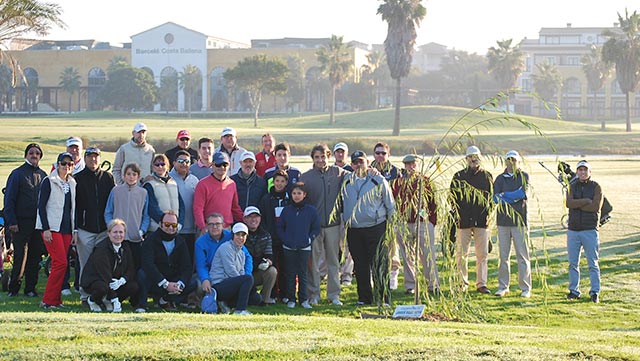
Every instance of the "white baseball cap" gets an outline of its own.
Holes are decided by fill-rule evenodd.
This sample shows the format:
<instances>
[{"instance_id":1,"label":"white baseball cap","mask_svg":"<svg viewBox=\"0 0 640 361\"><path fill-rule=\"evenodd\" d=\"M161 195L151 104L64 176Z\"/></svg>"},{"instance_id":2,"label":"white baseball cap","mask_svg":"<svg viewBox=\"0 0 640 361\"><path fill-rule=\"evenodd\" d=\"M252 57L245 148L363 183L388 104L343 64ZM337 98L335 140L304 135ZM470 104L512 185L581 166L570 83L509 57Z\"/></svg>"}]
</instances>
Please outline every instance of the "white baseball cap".
<instances>
[{"instance_id":1,"label":"white baseball cap","mask_svg":"<svg viewBox=\"0 0 640 361\"><path fill-rule=\"evenodd\" d=\"M345 153L348 153L348 148L347 144L343 142L340 142L336 144L335 145L333 148L333 153L340 149L344 150Z\"/></svg>"},{"instance_id":2,"label":"white baseball cap","mask_svg":"<svg viewBox=\"0 0 640 361\"><path fill-rule=\"evenodd\" d=\"M257 207L253 206L250 206L245 209L243 214L245 217L250 215L252 214L256 214L261 215L260 211Z\"/></svg>"},{"instance_id":3,"label":"white baseball cap","mask_svg":"<svg viewBox=\"0 0 640 361\"><path fill-rule=\"evenodd\" d=\"M223 137L227 135L231 135L236 136L237 134L235 129L230 127L224 127L221 133L221 137Z\"/></svg>"},{"instance_id":4,"label":"white baseball cap","mask_svg":"<svg viewBox=\"0 0 640 361\"><path fill-rule=\"evenodd\" d=\"M576 168L577 169L581 167L585 167L589 170L591 170L591 167L589 163L585 160L582 160L578 162Z\"/></svg>"},{"instance_id":5,"label":"white baseball cap","mask_svg":"<svg viewBox=\"0 0 640 361\"><path fill-rule=\"evenodd\" d=\"M80 138L72 136L73 137L69 137L66 141L66 147L69 147L74 145L80 147L78 148L82 148L82 141Z\"/></svg>"},{"instance_id":6,"label":"white baseball cap","mask_svg":"<svg viewBox=\"0 0 640 361\"><path fill-rule=\"evenodd\" d=\"M251 159L255 162L256 160L255 155L251 152L247 151L241 154L240 160L241 162L247 159Z\"/></svg>"},{"instance_id":7,"label":"white baseball cap","mask_svg":"<svg viewBox=\"0 0 640 361\"><path fill-rule=\"evenodd\" d=\"M516 159L518 161L522 160L519 154L516 150L511 150L507 152L505 156L505 159L512 158Z\"/></svg>"},{"instance_id":8,"label":"white baseball cap","mask_svg":"<svg viewBox=\"0 0 640 361\"><path fill-rule=\"evenodd\" d=\"M133 129L134 132L147 131L147 127L144 123L140 122L136 124Z\"/></svg>"},{"instance_id":9,"label":"white baseball cap","mask_svg":"<svg viewBox=\"0 0 640 361\"><path fill-rule=\"evenodd\" d=\"M466 156L474 155L481 156L481 153L478 147L472 145L467 148L465 155Z\"/></svg>"},{"instance_id":10,"label":"white baseball cap","mask_svg":"<svg viewBox=\"0 0 640 361\"><path fill-rule=\"evenodd\" d=\"M233 226L232 231L233 234L243 232L246 234L248 234L248 228L244 223L238 222L240 223L237 223Z\"/></svg>"}]
</instances>

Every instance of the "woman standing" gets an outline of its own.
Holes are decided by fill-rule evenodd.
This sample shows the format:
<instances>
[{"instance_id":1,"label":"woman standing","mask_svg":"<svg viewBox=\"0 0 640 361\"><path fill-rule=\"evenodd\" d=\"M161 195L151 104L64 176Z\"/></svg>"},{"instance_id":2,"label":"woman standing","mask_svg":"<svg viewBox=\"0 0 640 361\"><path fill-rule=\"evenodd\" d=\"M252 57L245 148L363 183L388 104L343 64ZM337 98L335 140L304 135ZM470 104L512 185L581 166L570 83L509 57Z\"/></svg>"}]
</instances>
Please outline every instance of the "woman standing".
<instances>
[{"instance_id":1,"label":"woman standing","mask_svg":"<svg viewBox=\"0 0 640 361\"><path fill-rule=\"evenodd\" d=\"M148 232L153 232L159 228L159 224L165 211L172 210L178 214L179 232L184 224L184 203L179 195L177 183L168 175L169 165L168 158L163 154L154 156L152 164L152 174L146 177L143 187L147 190L149 203L148 206L148 211L151 221Z\"/></svg>"},{"instance_id":2,"label":"woman standing","mask_svg":"<svg viewBox=\"0 0 640 361\"><path fill-rule=\"evenodd\" d=\"M136 281L136 270L131 249L127 243L123 243L126 232L126 226L125 221L115 218L108 225L108 238L98 243L83 270L82 281L82 288L91 295L87 300L92 312L102 312L100 304L104 304L107 309L111 308L113 312L122 312L121 302L138 292L138 285Z\"/></svg>"},{"instance_id":3,"label":"woman standing","mask_svg":"<svg viewBox=\"0 0 640 361\"><path fill-rule=\"evenodd\" d=\"M68 249L72 242L72 238L76 236L73 232L75 225L75 195L76 183L71 175L74 164L72 155L66 152L58 155L56 167L50 175L44 179L41 185L38 203L38 210L36 222L36 229L42 230L42 237L46 248L51 258L51 269L40 306L46 309L62 307L61 290L67 266Z\"/></svg>"}]
</instances>

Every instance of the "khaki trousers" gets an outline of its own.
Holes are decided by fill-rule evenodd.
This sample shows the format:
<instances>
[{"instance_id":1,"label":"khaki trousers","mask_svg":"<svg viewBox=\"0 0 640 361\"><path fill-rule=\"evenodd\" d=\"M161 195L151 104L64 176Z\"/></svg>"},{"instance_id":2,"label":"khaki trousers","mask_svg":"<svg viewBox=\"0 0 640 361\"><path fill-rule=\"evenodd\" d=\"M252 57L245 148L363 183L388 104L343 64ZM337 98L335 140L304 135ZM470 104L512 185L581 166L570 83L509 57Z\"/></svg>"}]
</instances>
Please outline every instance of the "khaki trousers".
<instances>
[{"instance_id":1,"label":"khaki trousers","mask_svg":"<svg viewBox=\"0 0 640 361\"><path fill-rule=\"evenodd\" d=\"M487 287L488 269L488 246L489 232L486 228L472 227L473 228L457 229L457 264L464 284L469 286L468 273L468 256L471 239L473 238L475 248L476 262L476 288Z\"/></svg>"}]
</instances>

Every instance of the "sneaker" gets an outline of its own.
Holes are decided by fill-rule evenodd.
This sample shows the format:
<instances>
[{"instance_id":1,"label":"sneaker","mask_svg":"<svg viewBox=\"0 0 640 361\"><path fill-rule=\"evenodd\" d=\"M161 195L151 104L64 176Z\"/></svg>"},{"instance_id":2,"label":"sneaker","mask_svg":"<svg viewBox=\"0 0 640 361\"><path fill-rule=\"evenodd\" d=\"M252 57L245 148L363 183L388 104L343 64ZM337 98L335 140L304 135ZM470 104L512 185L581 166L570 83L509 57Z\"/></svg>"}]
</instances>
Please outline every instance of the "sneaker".
<instances>
[{"instance_id":1,"label":"sneaker","mask_svg":"<svg viewBox=\"0 0 640 361\"><path fill-rule=\"evenodd\" d=\"M531 292L528 290L524 291L522 291L520 296L524 298L530 298L531 296Z\"/></svg>"},{"instance_id":2,"label":"sneaker","mask_svg":"<svg viewBox=\"0 0 640 361\"><path fill-rule=\"evenodd\" d=\"M72 295L72 291L69 289L64 289L61 291L61 295L64 296L68 296Z\"/></svg>"},{"instance_id":3,"label":"sneaker","mask_svg":"<svg viewBox=\"0 0 640 361\"><path fill-rule=\"evenodd\" d=\"M490 294L491 292L492 291L485 286L483 286L478 288L477 287L477 292L484 294Z\"/></svg>"},{"instance_id":4,"label":"sneaker","mask_svg":"<svg viewBox=\"0 0 640 361\"><path fill-rule=\"evenodd\" d=\"M41 302L39 306L41 308L47 310L53 310L57 308L57 306L55 305L50 305L43 302Z\"/></svg>"},{"instance_id":5,"label":"sneaker","mask_svg":"<svg viewBox=\"0 0 640 361\"><path fill-rule=\"evenodd\" d=\"M597 293L592 293L590 297L591 301L594 303L598 303L600 302L599 298L599 294Z\"/></svg>"},{"instance_id":6,"label":"sneaker","mask_svg":"<svg viewBox=\"0 0 640 361\"><path fill-rule=\"evenodd\" d=\"M268 305L275 304L276 302L276 300L272 298L265 298L263 302Z\"/></svg>"},{"instance_id":7,"label":"sneaker","mask_svg":"<svg viewBox=\"0 0 640 361\"><path fill-rule=\"evenodd\" d=\"M176 310L176 307L174 303L173 302L164 300L165 299L161 297L158 302L158 306L163 310L168 311L172 311Z\"/></svg>"},{"instance_id":8,"label":"sneaker","mask_svg":"<svg viewBox=\"0 0 640 361\"><path fill-rule=\"evenodd\" d=\"M494 294L495 296L502 297L506 296L509 292L509 290L505 288L499 288Z\"/></svg>"},{"instance_id":9,"label":"sneaker","mask_svg":"<svg viewBox=\"0 0 640 361\"><path fill-rule=\"evenodd\" d=\"M236 310L234 313L234 315L238 315L247 316L252 314L249 311L245 310Z\"/></svg>"},{"instance_id":10,"label":"sneaker","mask_svg":"<svg viewBox=\"0 0 640 361\"><path fill-rule=\"evenodd\" d=\"M94 312L102 312L101 306L94 302L89 298L88 300L87 298L87 302L91 311Z\"/></svg>"},{"instance_id":11,"label":"sneaker","mask_svg":"<svg viewBox=\"0 0 640 361\"><path fill-rule=\"evenodd\" d=\"M341 280L341 285L347 287L345 286L350 286L352 285L352 281L350 280L343 280L342 282Z\"/></svg>"},{"instance_id":12,"label":"sneaker","mask_svg":"<svg viewBox=\"0 0 640 361\"><path fill-rule=\"evenodd\" d=\"M290 301L288 302L287 303L287 307L290 308L295 308L296 304L294 301Z\"/></svg>"},{"instance_id":13,"label":"sneaker","mask_svg":"<svg viewBox=\"0 0 640 361\"><path fill-rule=\"evenodd\" d=\"M227 305L225 301L220 300L216 303L218 304L218 309L220 313L227 314L231 313L231 308Z\"/></svg>"},{"instance_id":14,"label":"sneaker","mask_svg":"<svg viewBox=\"0 0 640 361\"><path fill-rule=\"evenodd\" d=\"M18 292L13 292L11 291L7 293L8 297L16 297L18 296Z\"/></svg>"},{"instance_id":15,"label":"sneaker","mask_svg":"<svg viewBox=\"0 0 640 361\"><path fill-rule=\"evenodd\" d=\"M30 292L26 292L25 295L27 297L38 297L38 293L34 291L28 291ZM17 293L16 294L17 296Z\"/></svg>"},{"instance_id":16,"label":"sneaker","mask_svg":"<svg viewBox=\"0 0 640 361\"><path fill-rule=\"evenodd\" d=\"M397 271L391 271L390 273L390 277L389 286L391 290L396 290L398 287L398 277L399 271L395 270Z\"/></svg>"},{"instance_id":17,"label":"sneaker","mask_svg":"<svg viewBox=\"0 0 640 361\"><path fill-rule=\"evenodd\" d=\"M366 303L362 301L357 301L356 305L359 306L364 306Z\"/></svg>"},{"instance_id":18,"label":"sneaker","mask_svg":"<svg viewBox=\"0 0 640 361\"><path fill-rule=\"evenodd\" d=\"M331 303L336 306L341 306L343 305L343 301L342 303L338 298L334 298L336 299L331 300Z\"/></svg>"},{"instance_id":19,"label":"sneaker","mask_svg":"<svg viewBox=\"0 0 640 361\"><path fill-rule=\"evenodd\" d=\"M411 288L407 288L409 289L406 289L405 294L409 295L413 295L415 294L415 290Z\"/></svg>"},{"instance_id":20,"label":"sneaker","mask_svg":"<svg viewBox=\"0 0 640 361\"><path fill-rule=\"evenodd\" d=\"M580 295L572 292L569 292L566 297L567 300L575 300L580 298Z\"/></svg>"},{"instance_id":21,"label":"sneaker","mask_svg":"<svg viewBox=\"0 0 640 361\"><path fill-rule=\"evenodd\" d=\"M146 313L146 309L142 307L139 307L135 309L134 312L137 313Z\"/></svg>"},{"instance_id":22,"label":"sneaker","mask_svg":"<svg viewBox=\"0 0 640 361\"><path fill-rule=\"evenodd\" d=\"M287 297L282 297L284 298L281 298L282 303L287 304L288 304L289 300Z\"/></svg>"},{"instance_id":23,"label":"sneaker","mask_svg":"<svg viewBox=\"0 0 640 361\"><path fill-rule=\"evenodd\" d=\"M319 301L317 298L312 298L307 301L310 305L318 305Z\"/></svg>"},{"instance_id":24,"label":"sneaker","mask_svg":"<svg viewBox=\"0 0 640 361\"><path fill-rule=\"evenodd\" d=\"M114 308L112 303L111 300L107 300L106 298L107 297L103 298L102 302L105 307L105 310L112 313Z\"/></svg>"},{"instance_id":25,"label":"sneaker","mask_svg":"<svg viewBox=\"0 0 640 361\"><path fill-rule=\"evenodd\" d=\"M114 313L118 313L122 312L122 305L118 298L115 298L111 300L112 308L112 312Z\"/></svg>"},{"instance_id":26,"label":"sneaker","mask_svg":"<svg viewBox=\"0 0 640 361\"><path fill-rule=\"evenodd\" d=\"M312 309L312 306L308 300L303 302L302 301L301 305L303 308L308 309Z\"/></svg>"}]
</instances>

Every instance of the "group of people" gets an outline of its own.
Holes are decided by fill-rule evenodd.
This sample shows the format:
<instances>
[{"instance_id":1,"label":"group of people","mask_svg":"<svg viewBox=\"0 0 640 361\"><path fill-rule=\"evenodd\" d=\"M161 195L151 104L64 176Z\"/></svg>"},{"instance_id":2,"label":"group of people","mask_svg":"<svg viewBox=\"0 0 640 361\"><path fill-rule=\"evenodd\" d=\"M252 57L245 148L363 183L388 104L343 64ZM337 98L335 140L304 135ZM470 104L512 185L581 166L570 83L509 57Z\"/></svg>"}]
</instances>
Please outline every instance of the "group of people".
<instances>
[{"instance_id":1,"label":"group of people","mask_svg":"<svg viewBox=\"0 0 640 361\"><path fill-rule=\"evenodd\" d=\"M347 144L339 142L332 149L321 143L311 149L312 168L304 173L289 164L291 152L287 143L277 143L271 134L262 135L262 149L255 154L239 146L235 128L223 128L217 149L212 138L199 138L197 151L190 148L192 138L188 130L179 130L175 147L159 154L146 140L148 130L144 122L134 125L131 139L117 150L112 174L101 168L101 150L92 146L83 150L82 140L73 136L66 141L67 151L59 154L50 175L38 166L44 152L36 142L25 147L25 163L13 171L8 179L5 197L5 223L12 236L15 264L24 264L24 295L35 298L40 258L47 252L51 259L51 269L40 306L47 309L64 307L61 296L68 281L69 246L75 245L80 298L93 311L122 312L122 302L128 298L136 312L146 312L149 296L161 309L193 308L207 295L215 297L219 311L248 315L247 305L269 305L280 301L290 308L299 306L309 309L323 301L320 292L320 281L326 276L326 302L341 307L341 288L350 284L355 273L359 305L389 304L390 289L397 289L399 268L403 267L405 293L414 294L421 265L431 294L440 292L435 245L435 231L438 208L432 182L418 170L419 157L410 153L402 159L403 170L390 163L390 147L381 141L373 147L374 159L371 163L362 149L350 153ZM466 151L466 167L454 175L448 196L456 221L457 264L465 290L469 285L467 261L470 243L473 238L476 257L476 291L491 294L487 285L488 217L496 206L500 257L497 296L505 296L510 291L510 251L513 243L518 261L519 286L522 297L531 297L531 274L528 246L527 196L529 175L520 168L521 158L515 150L505 154L506 169L494 181L491 174L482 168L480 149L471 145ZM591 299L598 303L599 283L597 221L598 204L602 199L600 187L590 178L590 165L585 161L578 164L578 179L571 183L567 198L569 217L570 300L579 297L579 267L580 247L585 247L591 274ZM20 267L13 267L8 295L18 296L21 282Z\"/></svg>"}]
</instances>

